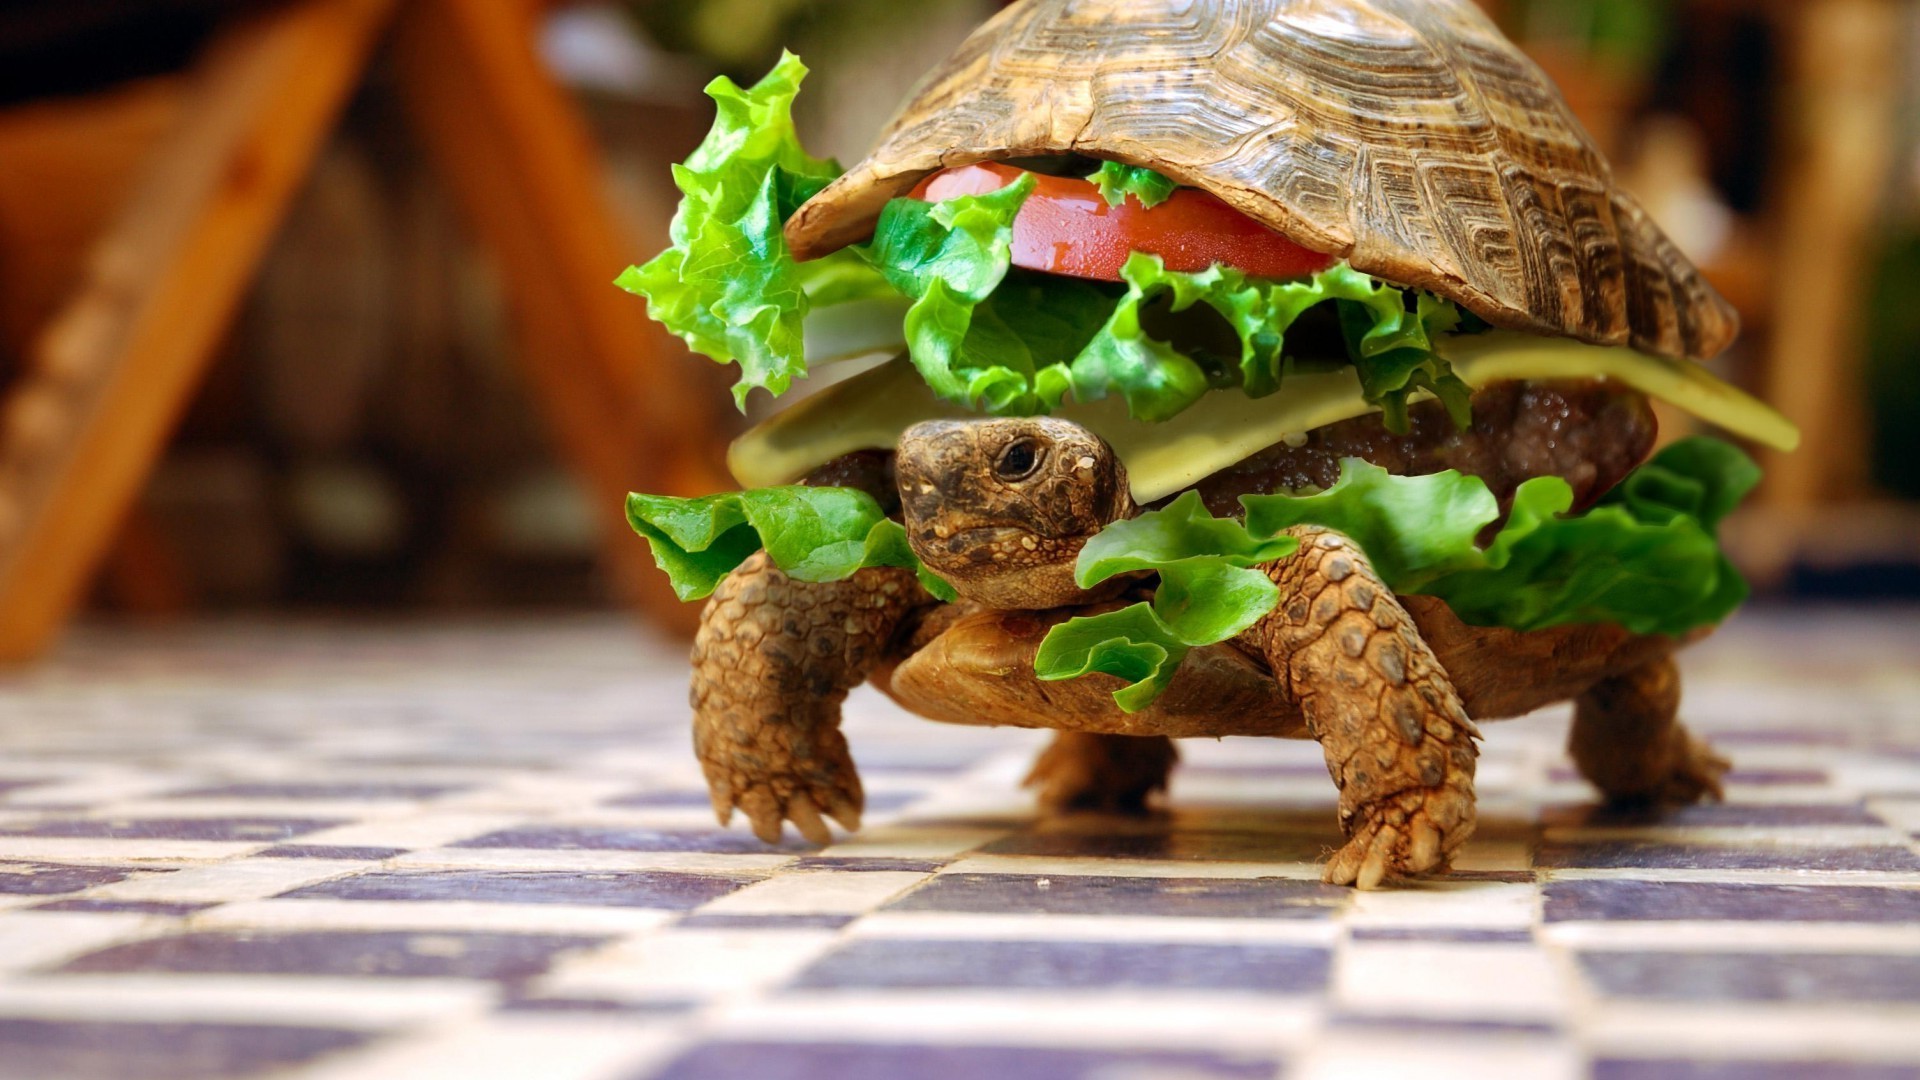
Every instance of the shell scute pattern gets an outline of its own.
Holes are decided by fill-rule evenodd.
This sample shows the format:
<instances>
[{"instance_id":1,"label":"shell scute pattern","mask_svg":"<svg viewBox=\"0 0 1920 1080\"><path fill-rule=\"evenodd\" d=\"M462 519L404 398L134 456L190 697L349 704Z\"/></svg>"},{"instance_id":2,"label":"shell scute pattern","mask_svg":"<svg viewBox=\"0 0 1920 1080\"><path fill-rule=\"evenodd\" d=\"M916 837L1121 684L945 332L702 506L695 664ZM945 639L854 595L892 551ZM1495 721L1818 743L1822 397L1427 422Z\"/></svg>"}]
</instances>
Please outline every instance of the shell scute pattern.
<instances>
[{"instance_id":1,"label":"shell scute pattern","mask_svg":"<svg viewBox=\"0 0 1920 1080\"><path fill-rule=\"evenodd\" d=\"M1630 197L1616 188L1610 168L1551 83L1469 0L1025 0L990 20L923 84L867 159L801 209L788 226L789 241L801 255L817 255L865 237L886 202L938 168L982 160L1071 152L1141 164L1205 190L1308 247L1342 256L1363 272L1444 295L1499 326L1680 357L1711 358L1732 342L1738 317Z\"/></svg>"}]
</instances>

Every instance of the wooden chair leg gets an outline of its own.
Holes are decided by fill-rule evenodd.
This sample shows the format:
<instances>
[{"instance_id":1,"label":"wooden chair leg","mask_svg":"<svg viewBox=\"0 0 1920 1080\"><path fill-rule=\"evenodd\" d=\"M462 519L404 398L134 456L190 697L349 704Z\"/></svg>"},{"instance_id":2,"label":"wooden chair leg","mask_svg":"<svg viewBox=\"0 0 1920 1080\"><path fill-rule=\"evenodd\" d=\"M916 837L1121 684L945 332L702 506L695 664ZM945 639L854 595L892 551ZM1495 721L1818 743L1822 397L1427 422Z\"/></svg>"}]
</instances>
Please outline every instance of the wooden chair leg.
<instances>
[{"instance_id":1,"label":"wooden chair leg","mask_svg":"<svg viewBox=\"0 0 1920 1080\"><path fill-rule=\"evenodd\" d=\"M0 414L0 660L29 658L42 651L69 615L200 377L285 209L353 86L392 8L391 0L299 0L230 27L210 48L179 131L162 145L120 218L96 245L82 289L34 341L27 371Z\"/></svg>"},{"instance_id":2,"label":"wooden chair leg","mask_svg":"<svg viewBox=\"0 0 1920 1080\"><path fill-rule=\"evenodd\" d=\"M625 592L666 625L690 631L696 614L676 601L623 520L624 494L636 488L673 494L703 494L732 487L722 465L726 396L713 394L680 347L646 319L642 302L615 289L610 280L635 258L632 229L616 215L604 190L605 172L580 113L534 52L533 5L501 0L419 0L404 9L396 29L395 61L406 106L471 229L487 246L509 296L523 368L544 410L557 447L586 486L605 532L605 557Z\"/></svg>"}]
</instances>

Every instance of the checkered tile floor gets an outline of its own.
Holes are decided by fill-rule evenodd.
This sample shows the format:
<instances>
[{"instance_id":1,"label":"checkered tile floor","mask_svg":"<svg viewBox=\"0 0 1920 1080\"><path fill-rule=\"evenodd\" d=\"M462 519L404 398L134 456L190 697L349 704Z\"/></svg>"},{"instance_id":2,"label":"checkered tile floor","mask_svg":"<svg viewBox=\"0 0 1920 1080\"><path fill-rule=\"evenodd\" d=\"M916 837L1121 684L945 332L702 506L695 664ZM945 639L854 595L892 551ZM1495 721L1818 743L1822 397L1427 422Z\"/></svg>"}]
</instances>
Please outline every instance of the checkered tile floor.
<instances>
[{"instance_id":1,"label":"checkered tile floor","mask_svg":"<svg viewBox=\"0 0 1920 1080\"><path fill-rule=\"evenodd\" d=\"M1170 815L1153 821L1037 820L1016 784L1042 735L926 725L863 691L852 704L849 731L871 795L868 830L821 852L715 829L687 743L683 663L618 621L365 628L263 624L79 635L51 665L0 680L0 1078L404 1077L408 1080L632 1080L973 1078L1071 1080L1374 1077L1920 1077L1920 613L1868 615L1751 615L1690 657L1690 717L1738 760L1728 803L1653 818L1598 812L1560 754L1564 712L1490 728L1481 770L1483 825L1451 882L1363 896L1319 885L1315 863L1335 841L1331 788L1312 745L1242 740L1187 745Z\"/></svg>"}]
</instances>

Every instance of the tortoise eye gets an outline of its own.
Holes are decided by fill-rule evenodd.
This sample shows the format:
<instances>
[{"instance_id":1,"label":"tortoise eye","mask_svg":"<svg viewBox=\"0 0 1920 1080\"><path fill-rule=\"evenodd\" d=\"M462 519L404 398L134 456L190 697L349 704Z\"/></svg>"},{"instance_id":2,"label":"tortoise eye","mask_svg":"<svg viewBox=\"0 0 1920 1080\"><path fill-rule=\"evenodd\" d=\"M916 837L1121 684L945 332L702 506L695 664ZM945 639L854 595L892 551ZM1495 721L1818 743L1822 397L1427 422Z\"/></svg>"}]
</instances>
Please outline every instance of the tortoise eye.
<instances>
[{"instance_id":1,"label":"tortoise eye","mask_svg":"<svg viewBox=\"0 0 1920 1080\"><path fill-rule=\"evenodd\" d=\"M1020 439L1002 450L994 467L995 474L1003 481L1014 482L1026 479L1036 471L1044 459L1044 447L1030 439Z\"/></svg>"}]
</instances>

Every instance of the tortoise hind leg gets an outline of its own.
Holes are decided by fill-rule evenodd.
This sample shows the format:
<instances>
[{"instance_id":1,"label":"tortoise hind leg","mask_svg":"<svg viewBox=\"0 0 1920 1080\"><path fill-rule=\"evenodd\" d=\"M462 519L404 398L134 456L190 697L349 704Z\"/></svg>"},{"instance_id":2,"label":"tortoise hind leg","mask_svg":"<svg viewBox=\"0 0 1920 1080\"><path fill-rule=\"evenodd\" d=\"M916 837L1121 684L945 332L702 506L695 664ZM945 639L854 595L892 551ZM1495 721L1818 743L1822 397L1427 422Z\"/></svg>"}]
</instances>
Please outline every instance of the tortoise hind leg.
<instances>
[{"instance_id":1,"label":"tortoise hind leg","mask_svg":"<svg viewBox=\"0 0 1920 1080\"><path fill-rule=\"evenodd\" d=\"M1693 804L1705 798L1723 798L1722 777L1731 764L1686 730L1677 718L1681 685L1678 667L1671 656L1666 656L1595 685L1577 700L1569 750L1581 773L1613 802Z\"/></svg>"},{"instance_id":2,"label":"tortoise hind leg","mask_svg":"<svg viewBox=\"0 0 1920 1080\"><path fill-rule=\"evenodd\" d=\"M1341 535L1321 529L1298 528L1301 551L1266 568L1282 592L1279 606L1241 640L1262 653L1299 703L1312 736L1320 743L1340 794L1340 822L1349 840L1332 858L1324 874L1327 882L1371 889L1389 881L1444 871L1475 825L1474 776L1478 734L1448 676L1398 600L1380 580L1359 548Z\"/></svg>"},{"instance_id":3,"label":"tortoise hind leg","mask_svg":"<svg viewBox=\"0 0 1920 1080\"><path fill-rule=\"evenodd\" d=\"M1062 731L1039 757L1024 785L1038 788L1040 804L1049 811L1089 810L1135 814L1144 812L1150 795L1166 789L1170 772L1179 759L1171 739L1161 736L1128 736Z\"/></svg>"}]
</instances>

